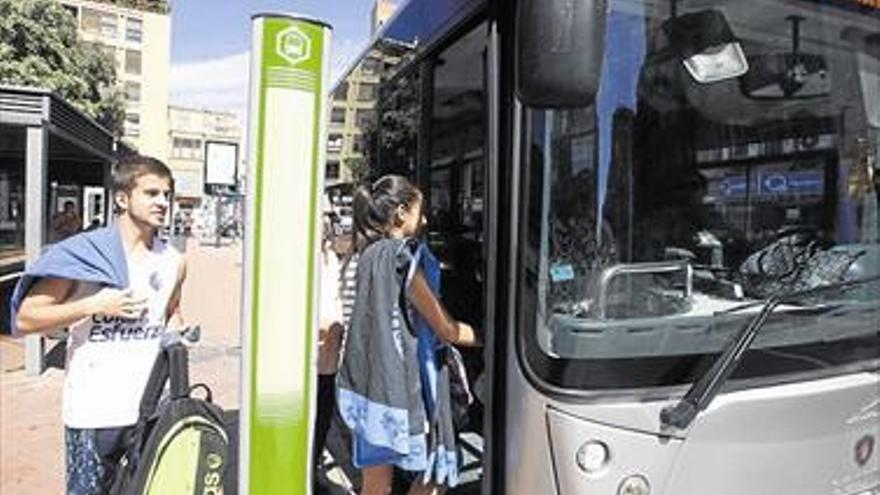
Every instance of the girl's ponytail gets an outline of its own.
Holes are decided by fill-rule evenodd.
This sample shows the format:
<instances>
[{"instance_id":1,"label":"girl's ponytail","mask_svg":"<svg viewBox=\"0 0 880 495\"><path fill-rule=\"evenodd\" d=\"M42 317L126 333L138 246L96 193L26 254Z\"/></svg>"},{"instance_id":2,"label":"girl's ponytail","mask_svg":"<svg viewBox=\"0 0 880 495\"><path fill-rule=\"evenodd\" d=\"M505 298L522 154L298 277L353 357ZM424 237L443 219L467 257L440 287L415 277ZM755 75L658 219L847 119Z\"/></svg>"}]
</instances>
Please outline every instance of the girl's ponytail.
<instances>
[{"instance_id":1,"label":"girl's ponytail","mask_svg":"<svg viewBox=\"0 0 880 495\"><path fill-rule=\"evenodd\" d=\"M355 191L352 203L353 226L352 231L352 251L357 252L365 246L383 236L381 226L376 225L372 218L371 212L372 208L372 197L369 186L361 185Z\"/></svg>"},{"instance_id":2,"label":"girl's ponytail","mask_svg":"<svg viewBox=\"0 0 880 495\"><path fill-rule=\"evenodd\" d=\"M355 192L352 205L353 211L353 250L358 251L375 241L385 237L394 225L394 216L398 207L403 205L409 208L422 200L422 195L418 188L403 176L395 175L385 175L369 186L361 185Z\"/></svg>"}]
</instances>

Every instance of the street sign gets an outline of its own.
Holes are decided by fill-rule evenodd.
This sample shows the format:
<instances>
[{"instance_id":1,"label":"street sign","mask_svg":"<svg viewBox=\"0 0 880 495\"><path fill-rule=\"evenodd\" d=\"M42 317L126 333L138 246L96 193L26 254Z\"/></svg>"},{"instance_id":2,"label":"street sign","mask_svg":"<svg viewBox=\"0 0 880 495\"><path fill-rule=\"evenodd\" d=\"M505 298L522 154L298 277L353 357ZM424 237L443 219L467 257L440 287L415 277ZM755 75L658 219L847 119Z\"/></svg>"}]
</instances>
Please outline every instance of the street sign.
<instances>
[{"instance_id":1,"label":"street sign","mask_svg":"<svg viewBox=\"0 0 880 495\"><path fill-rule=\"evenodd\" d=\"M822 171L785 171L781 172L761 172L758 176L760 194L765 195L819 195L823 194L824 188L824 175Z\"/></svg>"},{"instance_id":2,"label":"street sign","mask_svg":"<svg viewBox=\"0 0 880 495\"><path fill-rule=\"evenodd\" d=\"M310 494L312 419L314 415L316 334L318 325L317 298L319 231L319 192L323 187L324 113L329 74L330 27L322 22L295 16L266 14L253 17L251 61L245 257L242 323L242 394L239 492L254 494Z\"/></svg>"},{"instance_id":3,"label":"street sign","mask_svg":"<svg viewBox=\"0 0 880 495\"><path fill-rule=\"evenodd\" d=\"M237 187L238 163L238 144L229 142L211 141L205 142L205 159L204 188L206 193L210 194L218 187L229 190L233 190Z\"/></svg>"}]
</instances>

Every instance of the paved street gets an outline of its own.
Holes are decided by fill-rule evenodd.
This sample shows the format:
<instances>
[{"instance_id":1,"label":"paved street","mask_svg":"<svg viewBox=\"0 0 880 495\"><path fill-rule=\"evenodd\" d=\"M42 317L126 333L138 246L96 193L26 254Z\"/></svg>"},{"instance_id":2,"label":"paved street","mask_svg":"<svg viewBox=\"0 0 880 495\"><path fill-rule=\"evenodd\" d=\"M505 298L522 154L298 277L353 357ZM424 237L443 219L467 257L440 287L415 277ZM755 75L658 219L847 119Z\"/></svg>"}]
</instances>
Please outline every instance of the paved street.
<instances>
[{"instance_id":1,"label":"paved street","mask_svg":"<svg viewBox=\"0 0 880 495\"><path fill-rule=\"evenodd\" d=\"M64 492L63 430L61 420L61 393L63 370L52 368L39 377L25 377L23 369L23 341L3 336L0 340L0 456L0 492L4 495L55 494ZM188 277L182 301L182 310L188 322L202 324L202 340L190 352L191 383L205 382L213 389L215 402L229 412L239 409L239 310L241 287L241 248L237 245L219 247L203 246L191 239L187 246ZM49 341L50 347L58 342Z\"/></svg>"}]
</instances>

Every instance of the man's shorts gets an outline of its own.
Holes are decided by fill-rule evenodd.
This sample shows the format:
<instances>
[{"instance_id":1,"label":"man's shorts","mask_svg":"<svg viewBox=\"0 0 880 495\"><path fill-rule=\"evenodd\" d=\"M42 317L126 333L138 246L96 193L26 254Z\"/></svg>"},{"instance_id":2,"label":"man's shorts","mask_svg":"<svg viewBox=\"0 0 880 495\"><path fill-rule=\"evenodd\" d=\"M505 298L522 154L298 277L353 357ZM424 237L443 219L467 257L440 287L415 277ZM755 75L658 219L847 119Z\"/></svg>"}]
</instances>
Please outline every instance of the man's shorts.
<instances>
[{"instance_id":1,"label":"man's shorts","mask_svg":"<svg viewBox=\"0 0 880 495\"><path fill-rule=\"evenodd\" d=\"M102 495L108 493L115 475L118 461L123 453L123 440L128 428L78 429L65 427L66 460L66 479L68 495Z\"/></svg>"}]
</instances>

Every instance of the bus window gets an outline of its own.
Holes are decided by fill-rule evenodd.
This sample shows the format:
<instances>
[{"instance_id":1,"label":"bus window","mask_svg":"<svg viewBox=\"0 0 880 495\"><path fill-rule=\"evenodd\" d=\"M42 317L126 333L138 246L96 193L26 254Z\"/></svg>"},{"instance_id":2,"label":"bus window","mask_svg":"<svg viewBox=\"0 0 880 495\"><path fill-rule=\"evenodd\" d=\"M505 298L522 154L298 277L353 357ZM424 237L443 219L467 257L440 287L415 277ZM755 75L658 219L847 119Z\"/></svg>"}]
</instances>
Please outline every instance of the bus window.
<instances>
[{"instance_id":1,"label":"bus window","mask_svg":"<svg viewBox=\"0 0 880 495\"><path fill-rule=\"evenodd\" d=\"M485 24L481 24L433 58L432 103L429 128L430 144L424 189L426 193L429 211L428 241L440 260L443 270L443 299L452 314L479 327L482 323L483 301L483 205L484 191L486 118L483 64L486 34Z\"/></svg>"},{"instance_id":2,"label":"bus window","mask_svg":"<svg viewBox=\"0 0 880 495\"><path fill-rule=\"evenodd\" d=\"M440 261L442 273L441 292L443 302L454 317L470 323L479 331L483 326L484 310L484 213L486 142L486 123L484 57L486 42L486 26L483 22L428 59L431 94L423 111L428 112L426 158L420 171L422 189L426 195L428 214L427 242ZM484 368L482 350L478 348L461 348L470 381L476 380ZM478 406L470 409L468 430L481 431L483 410Z\"/></svg>"},{"instance_id":3,"label":"bus window","mask_svg":"<svg viewBox=\"0 0 880 495\"><path fill-rule=\"evenodd\" d=\"M876 18L802 1L685 3L651 2L610 1L602 80L595 102L585 107L550 110L526 108L521 121L524 210L520 310L528 360L542 378L557 386L576 388L635 388L688 383L755 311L726 314L725 310L797 290L880 273L877 172L878 132L877 103L878 53L863 34L876 31ZM876 355L880 288L876 284L853 291L838 292L778 309L752 347L757 351L736 377L771 377L785 373L833 370L864 359L871 347ZM716 56L729 58L714 65L694 56L701 19L707 19L725 35Z\"/></svg>"}]
</instances>

